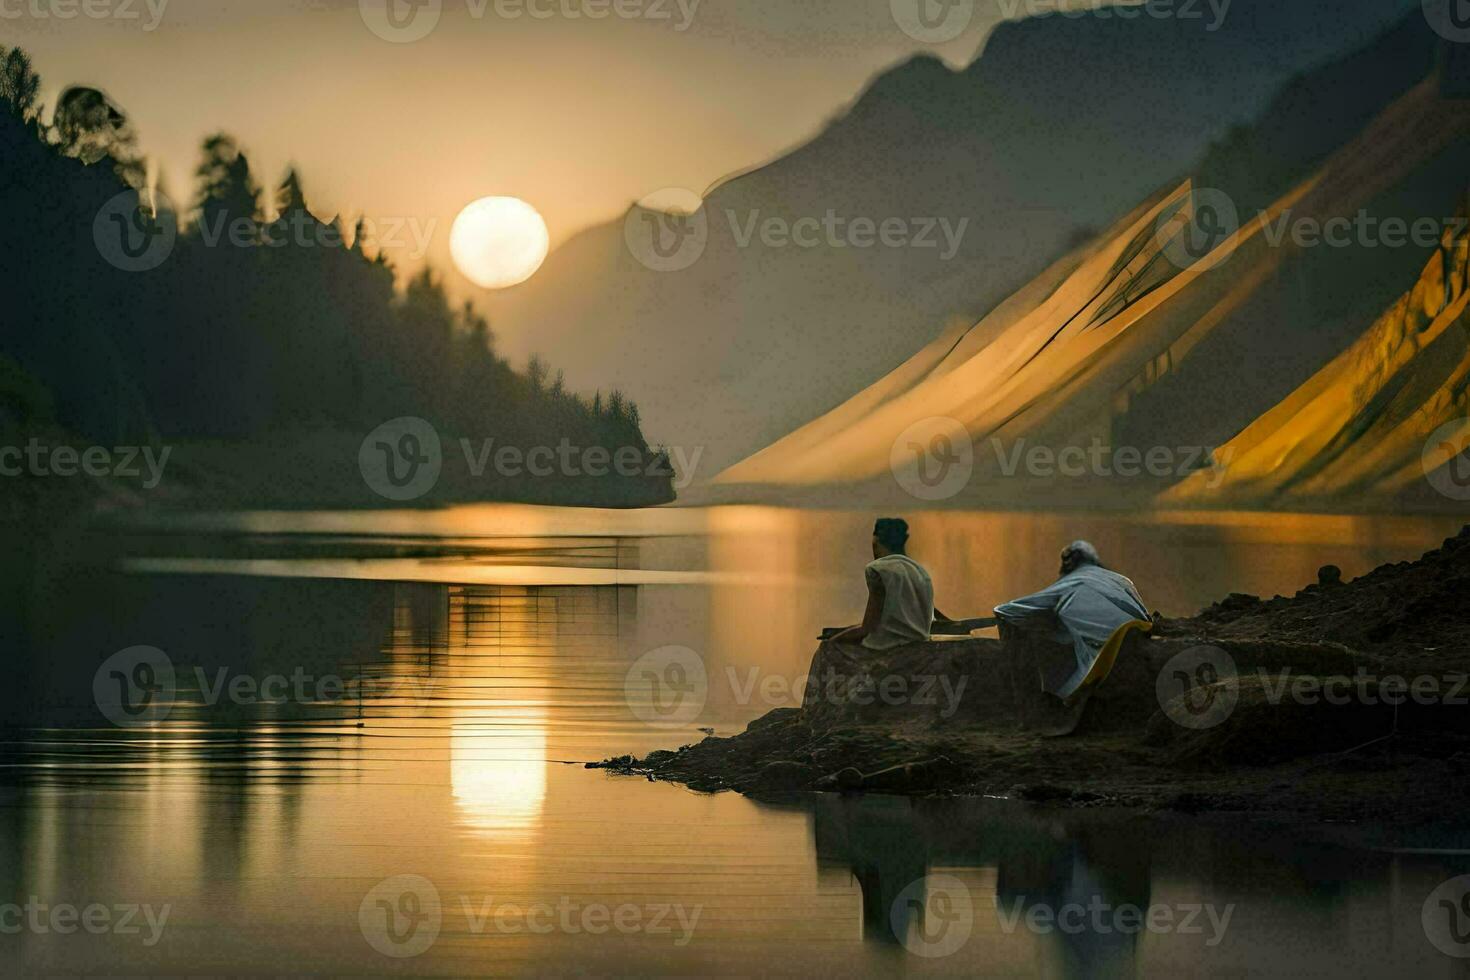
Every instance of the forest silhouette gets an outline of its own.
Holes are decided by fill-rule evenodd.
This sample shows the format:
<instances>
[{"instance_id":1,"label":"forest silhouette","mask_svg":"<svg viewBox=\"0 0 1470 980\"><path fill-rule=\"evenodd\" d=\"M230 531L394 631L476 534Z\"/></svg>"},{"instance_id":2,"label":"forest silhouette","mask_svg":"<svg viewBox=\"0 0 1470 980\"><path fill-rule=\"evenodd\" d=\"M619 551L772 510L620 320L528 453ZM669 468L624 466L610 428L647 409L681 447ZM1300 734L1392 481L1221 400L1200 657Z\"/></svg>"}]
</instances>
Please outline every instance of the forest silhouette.
<instances>
[{"instance_id":1,"label":"forest silhouette","mask_svg":"<svg viewBox=\"0 0 1470 980\"><path fill-rule=\"evenodd\" d=\"M0 46L0 235L7 264L0 314L0 424L6 445L40 432L81 444L175 447L170 489L187 500L254 505L383 505L357 473L357 446L386 420L412 415L431 422L444 442L444 476L421 503L492 499L572 504L645 505L673 499L667 454L647 446L636 405L617 390L589 398L570 392L537 356L519 373L497 354L491 325L467 302L455 308L428 267L398 291L392 266L371 244L363 220L350 230L313 215L296 170L288 171L269 201L240 145L223 132L205 138L186 217L164 187L148 187L147 164L126 113L95 88L64 89L49 117L39 101L41 82L25 52ZM637 449L640 475L529 474L471 473L448 462L462 439L477 447L493 437L495 446Z\"/></svg>"}]
</instances>

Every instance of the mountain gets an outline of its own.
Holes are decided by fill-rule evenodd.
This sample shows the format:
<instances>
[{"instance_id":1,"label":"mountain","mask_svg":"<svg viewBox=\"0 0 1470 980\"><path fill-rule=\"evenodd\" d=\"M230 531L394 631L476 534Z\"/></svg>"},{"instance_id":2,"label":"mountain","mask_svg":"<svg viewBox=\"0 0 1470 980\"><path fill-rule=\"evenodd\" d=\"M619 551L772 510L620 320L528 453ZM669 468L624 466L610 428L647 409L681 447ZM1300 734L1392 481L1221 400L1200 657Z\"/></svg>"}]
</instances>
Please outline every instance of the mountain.
<instances>
[{"instance_id":1,"label":"mountain","mask_svg":"<svg viewBox=\"0 0 1470 980\"><path fill-rule=\"evenodd\" d=\"M1209 465L1209 450L1234 436L1352 343L1423 263L1435 242L1385 244L1362 220L1415 222L1443 213L1470 173L1470 103L1445 94L1454 77L1433 67L1436 46L1423 20L1406 23L1345 61L1363 71L1379 60L1403 57L1406 33L1416 38L1421 80L1396 96L1371 86L1348 87L1339 106L1303 136L1296 98L1341 75L1344 62L1324 67L1321 77L1300 80L1251 127L1234 133L1205 157L1220 172L1278 139L1303 160L1275 168L1279 188L1250 168L1235 168L1250 180L1227 191L1188 184L1151 198L1105 233L1056 264L972 328L950 330L876 385L722 474L721 485L825 486L863 484L867 496L901 499L900 486L927 500L915 468L937 465L938 453L924 457L925 446L973 444L972 477L942 497L970 504L1146 503L1190 469ZM1090 450L1102 446L1105 465L1076 465L1075 479L1056 479L1056 457ZM1150 474L1129 459L1133 479L1117 479L1117 455L1124 451L1142 457L1155 450L1167 458ZM1238 232L1206 237L1206 224L1228 210L1240 213ZM1307 230L1343 226L1355 230L1344 240L1315 244ZM1313 167L1304 167L1307 143L1337 148ZM1255 212L1234 203L1267 195L1268 206ZM1050 455L1041 468L1028 463L1033 448ZM1193 482L1214 483L1220 471L1212 467ZM916 434L916 421L941 419ZM1388 72L1389 86L1411 76Z\"/></svg>"},{"instance_id":2,"label":"mountain","mask_svg":"<svg viewBox=\"0 0 1470 980\"><path fill-rule=\"evenodd\" d=\"M668 272L646 267L633 253L667 217L634 206L622 220L589 229L556 251L532 281L488 298L486 306L508 353L548 355L574 388L614 383L637 394L649 437L669 444L706 447L705 466L722 466L772 441L884 375L953 317L972 322L1082 240L1188 169L1230 122L1255 115L1290 78L1370 39L1417 3L1235 0L1221 25L1209 19L1048 16L1002 24L974 64L956 73L934 58L915 58L885 73L809 143L762 167L731 177L703 195L703 252L687 267ZM815 230L814 247L792 245L767 222L827 221L844 222L836 234ZM857 245L877 236L851 233L852 220L897 220L889 239L914 246Z\"/></svg>"},{"instance_id":3,"label":"mountain","mask_svg":"<svg viewBox=\"0 0 1470 980\"><path fill-rule=\"evenodd\" d=\"M1470 234L1462 202L1459 222L1452 223L1411 289L1400 296L1358 341L1223 447L1218 455L1229 464L1212 480L1196 474L1164 494L1165 504L1193 506L1361 506L1366 502L1433 502L1432 487L1446 487L1446 499L1470 500L1470 480L1462 458L1470 432L1470 331L1469 316Z\"/></svg>"},{"instance_id":4,"label":"mountain","mask_svg":"<svg viewBox=\"0 0 1470 980\"><path fill-rule=\"evenodd\" d=\"M1106 437L1107 410L1116 390L1197 322L1193 317L1175 315L1181 305L1170 302L1187 293L1214 300L1228 287L1224 276L1200 264L1190 268L1174 259L1186 242L1197 205L1193 188L1187 183L1142 205L1093 242L1059 261L1026 288L969 329L949 331L873 387L720 475L719 483L821 485L875 482L874 490L896 490L888 478L891 469L899 487L914 489L923 481L913 473L927 461L904 458L910 443L923 450L937 438L947 439L949 452L966 440L976 448L963 465L983 478L1008 475L1006 461L1015 447L1038 442L1052 448L1087 446L1093 437ZM1222 247L1238 251L1259 241L1259 223Z\"/></svg>"}]
</instances>

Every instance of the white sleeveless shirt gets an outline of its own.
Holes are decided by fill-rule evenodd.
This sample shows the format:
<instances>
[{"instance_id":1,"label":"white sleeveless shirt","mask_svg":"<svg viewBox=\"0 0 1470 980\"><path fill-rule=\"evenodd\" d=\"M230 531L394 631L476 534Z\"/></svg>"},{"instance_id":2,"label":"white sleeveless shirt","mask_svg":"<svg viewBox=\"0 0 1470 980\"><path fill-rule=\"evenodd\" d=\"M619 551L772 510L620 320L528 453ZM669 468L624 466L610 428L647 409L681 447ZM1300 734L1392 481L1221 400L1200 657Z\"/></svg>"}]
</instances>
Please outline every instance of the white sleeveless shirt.
<instances>
[{"instance_id":1,"label":"white sleeveless shirt","mask_svg":"<svg viewBox=\"0 0 1470 980\"><path fill-rule=\"evenodd\" d=\"M934 616L933 588L931 578L924 568L908 556L894 554L877 559L866 566L865 575L879 578L884 588L884 604L878 625L863 641L863 647L875 650L885 650L929 638Z\"/></svg>"}]
</instances>

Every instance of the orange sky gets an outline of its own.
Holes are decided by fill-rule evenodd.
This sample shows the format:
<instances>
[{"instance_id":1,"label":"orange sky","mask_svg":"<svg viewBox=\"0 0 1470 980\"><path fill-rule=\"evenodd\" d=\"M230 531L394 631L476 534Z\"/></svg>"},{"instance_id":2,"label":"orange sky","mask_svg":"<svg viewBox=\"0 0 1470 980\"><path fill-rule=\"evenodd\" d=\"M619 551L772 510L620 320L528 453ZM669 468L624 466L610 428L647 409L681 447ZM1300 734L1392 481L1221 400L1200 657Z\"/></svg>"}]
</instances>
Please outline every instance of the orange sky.
<instances>
[{"instance_id":1,"label":"orange sky","mask_svg":"<svg viewBox=\"0 0 1470 980\"><path fill-rule=\"evenodd\" d=\"M580 229L620 214L628 203L665 186L704 188L731 171L759 163L804 140L857 95L875 72L918 51L933 50L955 64L968 63L999 16L995 4L979 3L967 31L948 44L928 46L898 29L887 0L682 0L617 0L642 15L588 19L593 0L449 0L436 29L417 43L391 44L369 30L356 0L87 0L100 8L137 13L137 19L39 16L29 11L57 0L0 0L0 41L31 50L51 101L65 83L101 86L133 117L146 151L160 163L171 195L189 199L200 139L216 129L230 131L246 146L261 182L274 187L288 161L299 163L311 206L321 214L362 212L407 223L395 261L412 267L412 230L428 238L427 258L447 273L449 225L465 203L490 194L522 196L546 216L554 248ZM547 16L505 16L523 3ZM162 17L153 31L151 10L163 3Z\"/></svg>"}]
</instances>

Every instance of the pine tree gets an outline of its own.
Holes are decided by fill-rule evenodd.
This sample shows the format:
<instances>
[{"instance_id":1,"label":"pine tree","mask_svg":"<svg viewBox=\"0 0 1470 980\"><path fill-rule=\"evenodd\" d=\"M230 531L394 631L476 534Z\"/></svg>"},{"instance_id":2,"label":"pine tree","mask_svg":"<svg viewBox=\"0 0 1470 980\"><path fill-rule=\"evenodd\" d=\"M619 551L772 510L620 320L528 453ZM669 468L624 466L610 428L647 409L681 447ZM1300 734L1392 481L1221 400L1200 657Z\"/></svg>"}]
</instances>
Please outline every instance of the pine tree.
<instances>
[{"instance_id":1,"label":"pine tree","mask_svg":"<svg viewBox=\"0 0 1470 980\"><path fill-rule=\"evenodd\" d=\"M24 121L32 121L40 111L36 102L42 81L33 68L30 56L19 48L7 49L0 44L0 102L10 114Z\"/></svg>"},{"instance_id":2,"label":"pine tree","mask_svg":"<svg viewBox=\"0 0 1470 980\"><path fill-rule=\"evenodd\" d=\"M217 238L232 235L235 225L244 222L240 227L250 237L249 226L256 222L260 209L260 191L251 173L248 161L232 137L225 134L215 134L204 141L203 148L204 158L196 172L199 183L197 203L202 224L210 235Z\"/></svg>"},{"instance_id":3,"label":"pine tree","mask_svg":"<svg viewBox=\"0 0 1470 980\"><path fill-rule=\"evenodd\" d=\"M526 374L532 391L539 395L544 391L549 368L539 353L533 353L528 360Z\"/></svg>"}]
</instances>

